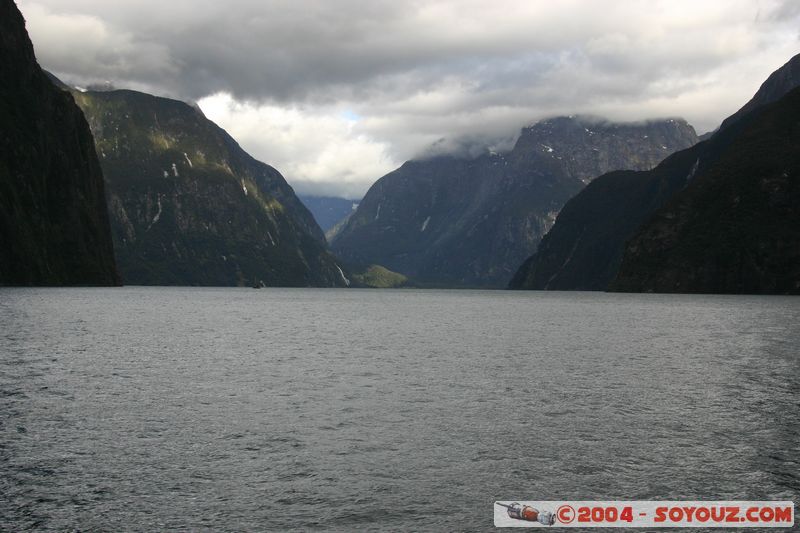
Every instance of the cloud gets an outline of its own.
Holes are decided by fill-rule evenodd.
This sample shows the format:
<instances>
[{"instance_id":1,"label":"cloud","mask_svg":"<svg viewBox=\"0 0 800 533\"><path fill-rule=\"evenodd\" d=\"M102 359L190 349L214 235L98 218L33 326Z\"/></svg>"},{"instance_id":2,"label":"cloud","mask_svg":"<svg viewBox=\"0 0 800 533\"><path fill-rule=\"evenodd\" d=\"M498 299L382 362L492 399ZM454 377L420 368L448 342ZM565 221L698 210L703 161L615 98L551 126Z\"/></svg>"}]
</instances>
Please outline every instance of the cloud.
<instances>
[{"instance_id":1,"label":"cloud","mask_svg":"<svg viewBox=\"0 0 800 533\"><path fill-rule=\"evenodd\" d=\"M359 131L359 116L351 110L334 107L306 109L299 106L290 107L237 102L229 93L219 93L202 99L198 103L206 116L226 129L250 153L259 154L286 175L292 177L292 184L297 192L341 196L358 200L363 195L365 184L393 169L398 162L388 157L386 145Z\"/></svg>"},{"instance_id":2,"label":"cloud","mask_svg":"<svg viewBox=\"0 0 800 533\"><path fill-rule=\"evenodd\" d=\"M141 41L131 32L115 27L97 16L87 14L56 12L41 4L33 3L26 6L24 13L28 29L33 38L37 57L40 63L58 73L83 82L96 82L115 79L129 86L158 87L147 81L161 79L178 70L167 47L156 42Z\"/></svg>"},{"instance_id":3,"label":"cloud","mask_svg":"<svg viewBox=\"0 0 800 533\"><path fill-rule=\"evenodd\" d=\"M84 85L98 80L216 106L209 115L235 136L253 155L278 167L297 188L313 187L351 196L361 193L388 168L425 151L445 138L444 145L501 143L523 125L554 114L592 114L627 120L681 115L702 131L712 129L750 98L765 77L799 51L800 10L792 0L654 1L531 0L487 2L483 0L338 0L334 2L319 0L136 0L20 0L40 62L67 81Z\"/></svg>"}]
</instances>

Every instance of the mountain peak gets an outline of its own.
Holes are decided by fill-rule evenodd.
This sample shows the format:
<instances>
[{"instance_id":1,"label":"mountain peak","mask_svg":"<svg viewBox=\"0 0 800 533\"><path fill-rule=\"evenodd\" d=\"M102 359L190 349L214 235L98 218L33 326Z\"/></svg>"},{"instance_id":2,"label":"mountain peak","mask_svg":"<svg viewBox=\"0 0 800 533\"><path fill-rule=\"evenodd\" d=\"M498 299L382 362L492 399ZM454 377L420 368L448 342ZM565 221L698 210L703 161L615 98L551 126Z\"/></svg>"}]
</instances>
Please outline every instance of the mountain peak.
<instances>
[{"instance_id":1,"label":"mountain peak","mask_svg":"<svg viewBox=\"0 0 800 533\"><path fill-rule=\"evenodd\" d=\"M796 292L798 286L791 287L787 273L796 273L796 216L792 215L796 161L791 120L798 108L797 86L800 81L800 54L772 74L744 107L722 123L721 128L702 142L672 155L648 172L612 172L599 177L565 205L552 229L542 240L537 251L519 269L510 287L561 290L603 290L619 275L615 289L672 291L679 290L722 292ZM624 253L628 256L625 276L619 273ZM691 263L686 257L696 260L700 256L707 264ZM669 273L663 265L673 260ZM722 252L719 242L725 242L727 248ZM717 269L709 277L710 265ZM742 279L731 279L746 272Z\"/></svg>"},{"instance_id":2,"label":"mountain peak","mask_svg":"<svg viewBox=\"0 0 800 533\"><path fill-rule=\"evenodd\" d=\"M777 101L794 89L800 85L800 54L797 54L781 67L772 73L762 84L759 89L751 99L740 109L735 113L723 121L719 129L723 129L728 127L742 118L746 114L755 109L764 105Z\"/></svg>"},{"instance_id":3,"label":"mountain peak","mask_svg":"<svg viewBox=\"0 0 800 533\"><path fill-rule=\"evenodd\" d=\"M693 128L674 119L636 123L614 123L600 119L573 116L548 119L523 129L513 149L506 152L484 151L471 159L446 156L408 162L376 182L333 242L333 250L357 269L379 264L419 282L443 286L503 286L523 259L532 252L564 203L594 177L613 169L649 169L675 150L695 144L697 138Z\"/></svg>"}]
</instances>

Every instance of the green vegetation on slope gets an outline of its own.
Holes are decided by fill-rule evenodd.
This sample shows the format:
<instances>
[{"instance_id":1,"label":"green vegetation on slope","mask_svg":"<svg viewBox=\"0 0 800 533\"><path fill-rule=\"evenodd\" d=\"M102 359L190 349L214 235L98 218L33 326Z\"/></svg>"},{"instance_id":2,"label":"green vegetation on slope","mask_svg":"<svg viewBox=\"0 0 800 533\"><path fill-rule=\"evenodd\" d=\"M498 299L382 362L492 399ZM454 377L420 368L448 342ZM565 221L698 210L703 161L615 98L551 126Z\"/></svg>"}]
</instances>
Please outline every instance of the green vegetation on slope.
<instances>
[{"instance_id":1,"label":"green vegetation on slope","mask_svg":"<svg viewBox=\"0 0 800 533\"><path fill-rule=\"evenodd\" d=\"M401 274L391 271L380 265L370 265L364 272L352 275L354 279L358 284L373 288L398 288L408 285L408 278Z\"/></svg>"},{"instance_id":2,"label":"green vegetation on slope","mask_svg":"<svg viewBox=\"0 0 800 533\"><path fill-rule=\"evenodd\" d=\"M74 93L91 126L107 183L113 238L124 283L151 285L193 285L346 286L347 279L328 250L322 231L277 170L250 157L226 132L204 117L200 110L182 102L131 91Z\"/></svg>"}]
</instances>

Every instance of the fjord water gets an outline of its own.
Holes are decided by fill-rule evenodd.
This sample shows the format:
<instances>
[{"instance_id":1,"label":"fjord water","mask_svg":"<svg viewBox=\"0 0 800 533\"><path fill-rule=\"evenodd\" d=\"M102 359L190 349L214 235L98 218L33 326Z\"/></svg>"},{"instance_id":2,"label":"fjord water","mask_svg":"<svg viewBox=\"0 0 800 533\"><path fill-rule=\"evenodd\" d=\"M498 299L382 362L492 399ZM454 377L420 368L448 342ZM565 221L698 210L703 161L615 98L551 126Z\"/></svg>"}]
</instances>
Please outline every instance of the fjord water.
<instances>
[{"instance_id":1,"label":"fjord water","mask_svg":"<svg viewBox=\"0 0 800 533\"><path fill-rule=\"evenodd\" d=\"M800 483L800 299L777 297L688 296L468 291L141 288L108 289L4 289L0 299L0 530L427 530L488 530L495 499L799 499Z\"/></svg>"}]
</instances>

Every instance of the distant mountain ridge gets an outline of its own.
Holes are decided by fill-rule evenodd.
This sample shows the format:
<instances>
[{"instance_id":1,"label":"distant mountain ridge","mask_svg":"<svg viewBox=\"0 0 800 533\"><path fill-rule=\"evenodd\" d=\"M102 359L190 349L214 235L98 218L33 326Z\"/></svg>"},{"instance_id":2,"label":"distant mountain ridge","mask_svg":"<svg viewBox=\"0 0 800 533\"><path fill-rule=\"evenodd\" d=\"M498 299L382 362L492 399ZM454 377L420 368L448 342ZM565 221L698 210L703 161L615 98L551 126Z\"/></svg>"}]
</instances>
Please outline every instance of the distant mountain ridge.
<instances>
[{"instance_id":1,"label":"distant mountain ridge","mask_svg":"<svg viewBox=\"0 0 800 533\"><path fill-rule=\"evenodd\" d=\"M71 96L55 87L38 65L22 16L12 0L0 0L0 285L119 285L116 269L105 198L103 177L86 120Z\"/></svg>"},{"instance_id":2,"label":"distant mountain ridge","mask_svg":"<svg viewBox=\"0 0 800 533\"><path fill-rule=\"evenodd\" d=\"M115 247L123 279L127 284L174 285L347 286L350 280L328 250L322 230L277 170L252 158L223 130L207 119L199 109L183 102L126 90L72 92L91 125L107 182L108 198Z\"/></svg>"},{"instance_id":3,"label":"distant mountain ridge","mask_svg":"<svg viewBox=\"0 0 800 533\"><path fill-rule=\"evenodd\" d=\"M305 195L299 195L298 197L301 201L309 210L320 227L326 234L346 217L351 214L358 205L358 201L349 200L337 197Z\"/></svg>"},{"instance_id":4,"label":"distant mountain ridge","mask_svg":"<svg viewBox=\"0 0 800 533\"><path fill-rule=\"evenodd\" d=\"M753 273L732 278L717 271L714 275L725 282L712 282L707 273L714 269L744 268L742 259L712 261L695 245L694 259L704 258L705 266L701 269L687 257L679 261L665 250L667 246L676 249L702 241L707 252L726 253L712 242L716 233L730 240L730 253L742 253L734 241L738 238L755 246L758 242L734 220L727 220L727 229L716 226L724 219L719 212L713 215L709 210L720 209L723 199L733 202L737 195L733 191L756 187L757 179L764 179L791 199L793 183L791 148L784 143L793 135L776 117L758 119L765 105L776 102L798 86L799 54L770 76L751 100L704 142L669 157L654 169L646 172L613 172L598 178L565 205L552 229L542 240L536 253L526 260L512 279L510 288L566 290L605 290L620 273L612 288L620 290L715 292L792 292L788 267L774 267L772 281L762 260L750 261ZM783 224L792 227L792 212L778 209L780 201L765 198L755 190L748 189L750 201L737 200L737 210L747 206L769 218L781 211ZM772 243L772 251L761 253L779 262L775 250L782 249L788 258L795 257L788 249ZM790 101L779 106L792 118L794 109ZM766 146L752 137L755 132L774 143ZM746 180L735 167L753 172L753 179ZM669 275L656 264L673 261ZM786 167L778 173L773 167L779 160ZM679 228L693 228L693 234L680 233ZM763 227L742 214L741 220L750 220L754 227ZM794 237L781 231L776 231L791 242ZM764 209L775 209L774 213L764 213ZM621 270L624 254L627 266ZM708 219L696 216L706 212ZM766 235L763 243L773 242ZM695 276L692 282L683 276Z\"/></svg>"},{"instance_id":5,"label":"distant mountain ridge","mask_svg":"<svg viewBox=\"0 0 800 533\"><path fill-rule=\"evenodd\" d=\"M618 124L586 117L559 117L542 121L523 129L513 149L506 154L486 153L475 158L444 156L407 162L375 183L331 244L334 252L356 270L378 264L427 285L504 287L523 259L533 251L541 238L552 225L563 204L596 176L615 168L648 169L673 151L690 146L697 141L696 132L685 121L673 119L632 124Z\"/></svg>"}]
</instances>

